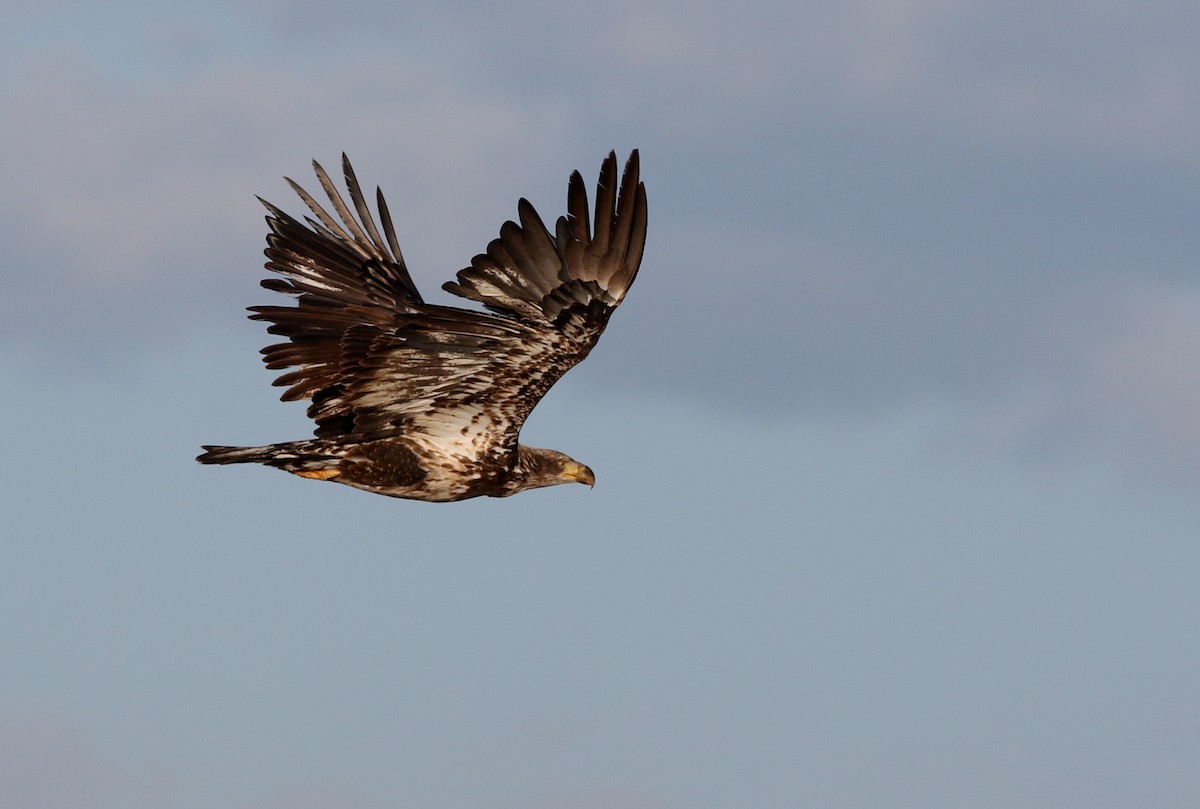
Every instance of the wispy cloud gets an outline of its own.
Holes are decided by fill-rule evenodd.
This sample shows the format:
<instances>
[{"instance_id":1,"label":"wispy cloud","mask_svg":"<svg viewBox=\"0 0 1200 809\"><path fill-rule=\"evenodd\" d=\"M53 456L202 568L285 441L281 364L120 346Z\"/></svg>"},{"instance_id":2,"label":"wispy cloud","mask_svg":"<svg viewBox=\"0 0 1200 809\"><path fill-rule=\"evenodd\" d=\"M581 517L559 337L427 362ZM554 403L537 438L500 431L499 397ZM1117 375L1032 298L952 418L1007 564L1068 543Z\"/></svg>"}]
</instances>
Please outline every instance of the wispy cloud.
<instances>
[{"instance_id":1,"label":"wispy cloud","mask_svg":"<svg viewBox=\"0 0 1200 809\"><path fill-rule=\"evenodd\" d=\"M1130 298L1108 341L1098 346L1092 354L1092 396L1101 419L1115 434L1126 437L1127 448L1136 455L1164 457L1190 475L1200 475L1200 292L1194 288L1158 288L1138 289Z\"/></svg>"}]
</instances>

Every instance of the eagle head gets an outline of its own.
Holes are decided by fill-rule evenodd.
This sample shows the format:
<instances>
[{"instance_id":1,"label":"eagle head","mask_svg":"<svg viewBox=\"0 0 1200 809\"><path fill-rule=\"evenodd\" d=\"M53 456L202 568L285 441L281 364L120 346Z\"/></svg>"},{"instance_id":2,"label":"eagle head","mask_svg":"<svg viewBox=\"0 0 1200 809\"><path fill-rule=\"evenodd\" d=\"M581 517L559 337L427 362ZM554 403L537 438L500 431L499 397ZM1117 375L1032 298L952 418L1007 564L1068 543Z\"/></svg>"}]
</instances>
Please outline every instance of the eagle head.
<instances>
[{"instance_id":1,"label":"eagle head","mask_svg":"<svg viewBox=\"0 0 1200 809\"><path fill-rule=\"evenodd\" d=\"M566 483L582 483L594 487L595 477L590 468L555 450L536 448L519 445L517 463L512 476L514 487L510 493Z\"/></svg>"}]
</instances>

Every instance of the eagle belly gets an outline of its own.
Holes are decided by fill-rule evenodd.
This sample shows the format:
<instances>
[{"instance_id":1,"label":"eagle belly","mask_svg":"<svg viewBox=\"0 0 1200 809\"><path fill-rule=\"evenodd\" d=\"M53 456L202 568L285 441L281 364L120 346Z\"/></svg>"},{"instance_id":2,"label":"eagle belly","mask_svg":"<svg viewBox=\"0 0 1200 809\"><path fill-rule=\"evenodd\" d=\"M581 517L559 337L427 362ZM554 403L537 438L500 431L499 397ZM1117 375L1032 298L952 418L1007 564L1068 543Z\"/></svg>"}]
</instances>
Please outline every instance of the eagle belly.
<instances>
[{"instance_id":1,"label":"eagle belly","mask_svg":"<svg viewBox=\"0 0 1200 809\"><path fill-rule=\"evenodd\" d=\"M360 443L350 448L342 459L336 482L394 497L440 502L456 501L484 495L498 495L505 491L504 483L511 471L516 454L503 449L495 443L495 436L479 429L476 422L455 430L449 437L445 434L431 435L415 429L401 437Z\"/></svg>"}]
</instances>

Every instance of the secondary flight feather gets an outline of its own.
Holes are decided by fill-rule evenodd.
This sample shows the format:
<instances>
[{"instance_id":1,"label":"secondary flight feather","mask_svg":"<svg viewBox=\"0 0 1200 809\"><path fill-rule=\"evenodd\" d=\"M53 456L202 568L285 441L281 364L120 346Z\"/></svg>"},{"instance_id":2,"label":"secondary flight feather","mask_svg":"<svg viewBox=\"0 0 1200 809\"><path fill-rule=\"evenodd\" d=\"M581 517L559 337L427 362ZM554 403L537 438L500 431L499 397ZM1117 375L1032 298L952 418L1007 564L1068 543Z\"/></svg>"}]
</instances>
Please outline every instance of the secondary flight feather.
<instances>
[{"instance_id":1,"label":"secondary flight feather","mask_svg":"<svg viewBox=\"0 0 1200 809\"><path fill-rule=\"evenodd\" d=\"M484 311L425 303L408 272L383 194L376 189L377 225L348 158L341 159L350 207L324 169L314 161L313 167L333 213L293 181L287 180L312 213L301 222L266 201L269 227L266 268L279 276L262 281L264 288L294 297L295 305L254 306L250 318L269 322L268 332L286 339L262 350L267 368L284 371L273 384L287 387L282 400L310 400L308 415L316 422L315 438L257 447L206 446L197 460L209 464L260 463L312 479L332 481L388 496L431 501L454 501L483 495L506 496L525 490L569 482L595 483L591 469L560 452L521 445L518 436L528 415L555 382L588 355L636 277L644 249L647 224L646 195L634 149L618 182L616 155L611 152L601 166L592 215L583 178L575 171L568 182L567 209L551 234L529 201L519 200L517 221L505 221L497 238L443 289L483 305Z\"/></svg>"}]
</instances>

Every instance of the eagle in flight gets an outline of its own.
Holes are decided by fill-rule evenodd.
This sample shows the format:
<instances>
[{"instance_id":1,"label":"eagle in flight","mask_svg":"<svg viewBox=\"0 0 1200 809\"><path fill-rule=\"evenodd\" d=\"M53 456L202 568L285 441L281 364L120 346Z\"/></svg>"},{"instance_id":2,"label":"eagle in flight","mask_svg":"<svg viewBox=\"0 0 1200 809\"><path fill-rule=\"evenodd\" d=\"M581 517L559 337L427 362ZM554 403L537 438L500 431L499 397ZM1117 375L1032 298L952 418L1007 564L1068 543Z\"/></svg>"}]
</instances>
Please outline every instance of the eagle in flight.
<instances>
[{"instance_id":1,"label":"eagle in flight","mask_svg":"<svg viewBox=\"0 0 1200 809\"><path fill-rule=\"evenodd\" d=\"M601 166L592 220L583 178L574 171L567 187L567 211L551 234L527 199L518 201L518 222L505 222L497 238L443 289L483 305L484 311L425 303L407 271L383 194L375 191L382 236L349 161L343 154L343 171L353 212L318 162L312 164L336 217L293 181L287 181L316 217L301 222L268 203L267 269L281 277L263 280L262 287L296 297L296 305L252 306L250 318L270 322L269 332L286 340L261 350L269 370L288 369L273 384L287 387L282 400L311 400L308 415L317 423L314 439L253 447L206 446L197 460L205 464L261 463L311 479L331 481L394 497L443 502L487 495L501 497L530 489L571 482L594 484L593 471L563 453L519 444L519 433L531 410L561 376L588 355L636 277L643 253L647 224L647 203L636 150L631 153L618 186L616 154L610 153Z\"/></svg>"}]
</instances>

